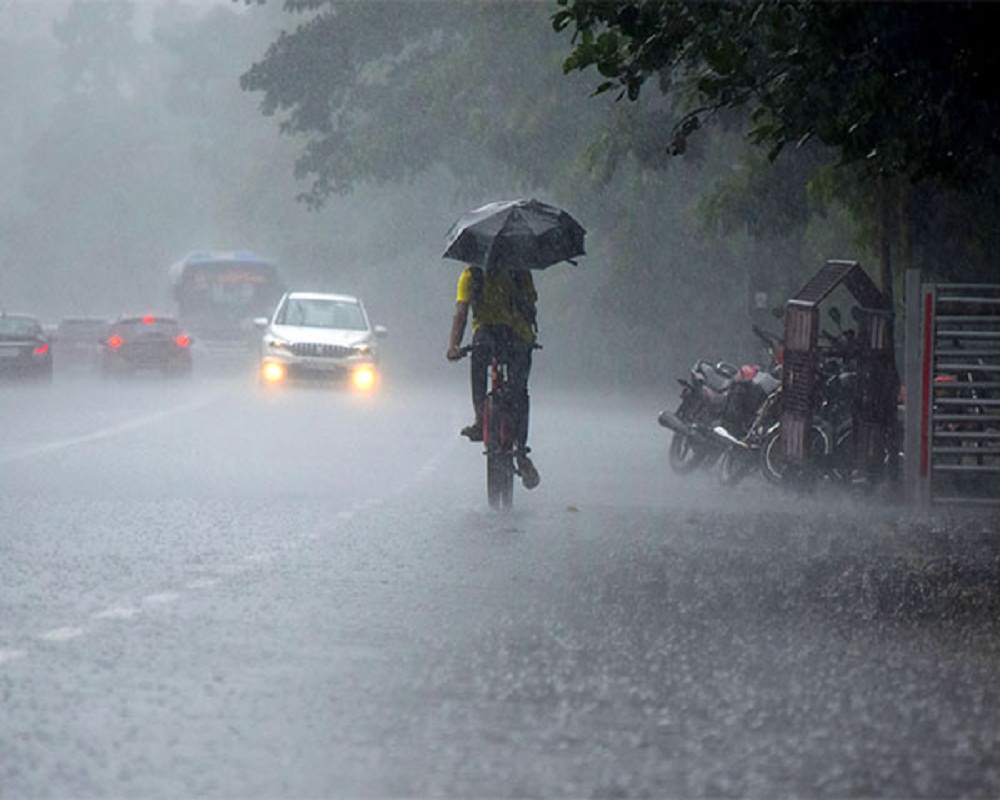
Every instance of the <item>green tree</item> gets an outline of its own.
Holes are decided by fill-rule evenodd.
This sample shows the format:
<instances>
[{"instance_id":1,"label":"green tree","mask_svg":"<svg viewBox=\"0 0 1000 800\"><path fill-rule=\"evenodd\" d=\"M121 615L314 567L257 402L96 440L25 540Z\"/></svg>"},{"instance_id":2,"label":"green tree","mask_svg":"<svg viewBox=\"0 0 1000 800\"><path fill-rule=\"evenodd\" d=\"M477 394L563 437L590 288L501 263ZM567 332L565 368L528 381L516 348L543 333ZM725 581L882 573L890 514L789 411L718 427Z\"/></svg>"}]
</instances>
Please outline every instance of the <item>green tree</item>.
<instances>
[{"instance_id":1,"label":"green tree","mask_svg":"<svg viewBox=\"0 0 1000 800\"><path fill-rule=\"evenodd\" d=\"M567 331L567 350L577 351L580 336L592 336L580 370L596 360L626 377L640 371L662 376L688 360L687 345L725 354L746 334L747 274L756 262L801 262L796 236L768 240L768 252L760 258L738 225L707 238L697 222L698 199L725 178L743 146L731 134L722 145L714 136L692 141L682 159L672 161L661 145L678 118L667 103L623 104L590 101L587 75L562 73L568 38L553 35L550 22L556 7L534 2L314 2L285 4L299 23L274 41L262 58L242 75L242 87L263 97L261 107L301 149L295 173L309 185L303 196L314 209L332 203L339 193L366 192L368 184L400 187L441 166L458 181L454 196L437 197L440 233L455 216L440 220L441 211L516 193L540 192L568 205L589 227L587 264L576 270L550 270L541 277L550 327L544 332L550 343ZM717 321L707 329L690 325L692 316Z\"/></svg>"},{"instance_id":2,"label":"green tree","mask_svg":"<svg viewBox=\"0 0 1000 800\"><path fill-rule=\"evenodd\" d=\"M1000 6L989 3L833 3L810 0L751 0L747 2L698 2L683 0L608 3L601 0L558 0L561 8L552 18L556 30L573 30L575 47L564 64L567 72L595 67L603 78L595 90L637 100L649 79L672 98L678 109L678 120L660 146L674 153L683 152L694 132L723 110L745 111L749 137L772 158L813 138L834 150L838 164L852 169L869 200L868 210L881 243L884 286L891 287L891 253L905 261L910 250L912 187L926 183L945 191L990 174L1000 151L1000 102L993 83L1000 58L991 33L1000 21Z\"/></svg>"},{"instance_id":3,"label":"green tree","mask_svg":"<svg viewBox=\"0 0 1000 800\"><path fill-rule=\"evenodd\" d=\"M531 188L548 186L587 141L604 110L585 106L585 82L559 80L560 55L546 21L552 10L535 2L480 3L447 1L358 3L339 0L292 1L285 6L303 19L293 31L282 33L240 79L244 90L262 94L262 113L279 117L281 131L302 142L295 175L310 184L302 198L317 207L333 194L346 193L365 183L387 184L407 181L443 163L476 195L485 175L503 174L505 184ZM527 69L526 64L536 65L541 53L549 68Z\"/></svg>"}]
</instances>

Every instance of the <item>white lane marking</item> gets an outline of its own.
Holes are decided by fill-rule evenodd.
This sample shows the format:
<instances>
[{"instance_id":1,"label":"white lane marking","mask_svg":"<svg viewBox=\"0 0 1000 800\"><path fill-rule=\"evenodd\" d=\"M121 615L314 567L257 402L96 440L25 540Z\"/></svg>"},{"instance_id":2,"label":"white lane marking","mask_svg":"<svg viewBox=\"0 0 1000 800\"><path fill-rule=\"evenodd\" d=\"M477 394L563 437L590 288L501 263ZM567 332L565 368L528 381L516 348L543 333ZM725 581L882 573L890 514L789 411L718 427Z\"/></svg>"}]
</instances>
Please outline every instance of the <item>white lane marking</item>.
<instances>
[{"instance_id":1,"label":"white lane marking","mask_svg":"<svg viewBox=\"0 0 1000 800\"><path fill-rule=\"evenodd\" d=\"M63 627L55 628L40 634L38 638L46 641L55 642L67 641L82 636L85 632L84 628L67 626Z\"/></svg>"},{"instance_id":2,"label":"white lane marking","mask_svg":"<svg viewBox=\"0 0 1000 800\"><path fill-rule=\"evenodd\" d=\"M24 650L0 650L0 664L26 657L28 652Z\"/></svg>"},{"instance_id":3,"label":"white lane marking","mask_svg":"<svg viewBox=\"0 0 1000 800\"><path fill-rule=\"evenodd\" d=\"M216 392L206 397L139 417L134 418L113 426L88 433L42 444L31 446L6 454L0 455L0 463L7 463L49 453L69 447L119 435L128 431L143 427L165 418L199 408L212 402L220 392Z\"/></svg>"},{"instance_id":4,"label":"white lane marking","mask_svg":"<svg viewBox=\"0 0 1000 800\"><path fill-rule=\"evenodd\" d=\"M143 604L160 605L168 604L177 601L180 597L180 593L171 591L165 591L167 592L156 593L148 595L142 598Z\"/></svg>"},{"instance_id":5,"label":"white lane marking","mask_svg":"<svg viewBox=\"0 0 1000 800\"><path fill-rule=\"evenodd\" d=\"M71 445L115 435L129 429L139 427L172 414L207 404L213 398L208 398L136 419L119 426L90 434L28 449L12 455L0 456L0 463L54 450ZM382 505L386 500L409 491L435 471L452 445L448 445L426 461L414 478L400 486L386 496L378 499L370 498L336 514L343 521L351 520L357 512ZM68 641L82 636L87 632L84 627L66 626L52 629L41 634L36 638L51 642ZM112 606L92 615L93 620L130 619L141 614L143 609L132 606ZM142 598L142 603L149 605L162 605L174 602L181 598L181 592L166 591L147 595ZM190 580L185 586L190 589L210 588L220 583L222 578L201 577ZM27 657L28 650L0 650L0 664ZM220 566L217 571L223 576L237 574L248 570L247 564L233 564ZM261 563L274 559L272 551L246 555L244 562ZM301 541L314 541L320 538L316 532L305 534ZM296 548L289 546L285 550L291 550Z\"/></svg>"},{"instance_id":6,"label":"white lane marking","mask_svg":"<svg viewBox=\"0 0 1000 800\"><path fill-rule=\"evenodd\" d=\"M101 620L106 619L130 619L142 613L141 609L131 606L113 606L94 614L92 618Z\"/></svg>"}]
</instances>

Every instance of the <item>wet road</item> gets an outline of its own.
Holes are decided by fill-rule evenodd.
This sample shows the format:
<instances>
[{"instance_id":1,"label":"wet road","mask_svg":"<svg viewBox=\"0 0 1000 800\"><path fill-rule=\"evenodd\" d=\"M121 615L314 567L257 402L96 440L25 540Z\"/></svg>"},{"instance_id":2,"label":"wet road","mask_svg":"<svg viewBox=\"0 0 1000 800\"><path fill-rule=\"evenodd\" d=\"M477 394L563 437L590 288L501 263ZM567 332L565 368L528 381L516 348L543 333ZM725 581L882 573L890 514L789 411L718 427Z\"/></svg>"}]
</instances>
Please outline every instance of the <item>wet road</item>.
<instances>
[{"instance_id":1,"label":"wet road","mask_svg":"<svg viewBox=\"0 0 1000 800\"><path fill-rule=\"evenodd\" d=\"M0 797L375 797L527 797L993 795L1000 793L999 547L988 524L974 520L905 521L891 506L821 496L795 507L754 481L725 496L708 476L681 480L665 472L666 436L654 423L659 406L648 398L579 396L535 382L533 440L543 484L531 494L519 490L510 515L486 510L482 456L455 434L467 415L463 383L430 386L388 382L372 399L315 390L262 394L251 381L234 376L186 381L58 379L52 386L0 386Z\"/></svg>"}]
</instances>

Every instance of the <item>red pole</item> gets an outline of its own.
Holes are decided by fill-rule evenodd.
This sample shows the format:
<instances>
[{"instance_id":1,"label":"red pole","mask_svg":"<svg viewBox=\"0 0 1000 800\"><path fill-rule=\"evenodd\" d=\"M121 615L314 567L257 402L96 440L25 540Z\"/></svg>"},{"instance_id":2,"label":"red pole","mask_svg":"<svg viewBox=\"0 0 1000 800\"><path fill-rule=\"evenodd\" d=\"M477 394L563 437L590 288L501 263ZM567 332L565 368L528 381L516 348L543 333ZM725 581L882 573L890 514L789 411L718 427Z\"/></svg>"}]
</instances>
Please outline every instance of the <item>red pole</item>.
<instances>
[{"instance_id":1,"label":"red pole","mask_svg":"<svg viewBox=\"0 0 1000 800\"><path fill-rule=\"evenodd\" d=\"M922 393L920 448L919 473L920 477L927 477L929 469L929 417L932 400L933 327L934 295L926 291L924 301L922 384Z\"/></svg>"}]
</instances>

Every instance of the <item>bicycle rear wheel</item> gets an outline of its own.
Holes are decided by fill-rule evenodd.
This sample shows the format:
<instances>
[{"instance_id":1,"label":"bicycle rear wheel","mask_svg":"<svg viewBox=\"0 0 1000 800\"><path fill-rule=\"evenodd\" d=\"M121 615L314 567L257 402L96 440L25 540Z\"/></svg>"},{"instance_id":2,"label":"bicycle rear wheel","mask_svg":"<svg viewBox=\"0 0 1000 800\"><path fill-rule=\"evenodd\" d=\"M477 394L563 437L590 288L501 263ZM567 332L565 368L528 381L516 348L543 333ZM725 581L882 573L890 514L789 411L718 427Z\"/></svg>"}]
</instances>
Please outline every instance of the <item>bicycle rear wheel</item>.
<instances>
[{"instance_id":1,"label":"bicycle rear wheel","mask_svg":"<svg viewBox=\"0 0 1000 800\"><path fill-rule=\"evenodd\" d=\"M487 461L487 491L488 501L491 508L510 508L513 499L514 467L513 451L509 438L512 432L509 428L509 422L503 412L501 403L494 397L487 397L484 412L484 439Z\"/></svg>"}]
</instances>

